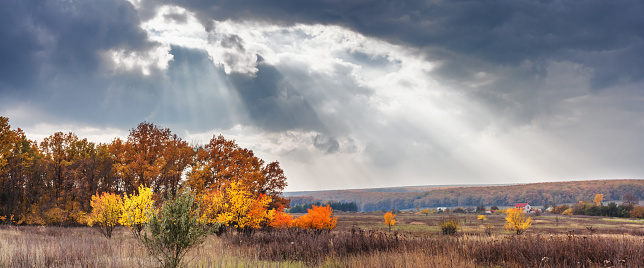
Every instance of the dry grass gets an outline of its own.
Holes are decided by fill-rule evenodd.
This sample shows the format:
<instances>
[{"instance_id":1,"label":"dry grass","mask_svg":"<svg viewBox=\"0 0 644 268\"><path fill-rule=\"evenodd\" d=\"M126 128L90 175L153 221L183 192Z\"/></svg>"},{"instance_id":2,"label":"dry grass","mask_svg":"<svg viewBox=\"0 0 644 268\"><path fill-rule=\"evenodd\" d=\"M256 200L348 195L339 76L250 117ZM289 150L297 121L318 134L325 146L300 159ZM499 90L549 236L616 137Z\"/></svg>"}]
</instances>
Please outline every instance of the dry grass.
<instances>
[{"instance_id":1,"label":"dry grass","mask_svg":"<svg viewBox=\"0 0 644 268\"><path fill-rule=\"evenodd\" d=\"M487 236L474 215L461 216L462 226L457 236L442 236L437 225L441 217L403 214L397 216L396 232L388 232L381 214L341 214L337 231L318 234L314 232L297 230L274 232L257 232L251 236L228 233L221 237L210 236L203 245L189 252L184 261L187 267L446 267L644 267L644 224L637 221L616 221L585 217L562 217L556 222L554 217L536 217L534 225L526 235L516 236L502 229L504 217L492 215L487 222L495 227L493 235ZM76 228L17 226L0 226L0 267L156 267L155 262L125 228L116 228L113 239L107 239L91 228ZM586 226L593 226L596 230L591 234Z\"/></svg>"}]
</instances>

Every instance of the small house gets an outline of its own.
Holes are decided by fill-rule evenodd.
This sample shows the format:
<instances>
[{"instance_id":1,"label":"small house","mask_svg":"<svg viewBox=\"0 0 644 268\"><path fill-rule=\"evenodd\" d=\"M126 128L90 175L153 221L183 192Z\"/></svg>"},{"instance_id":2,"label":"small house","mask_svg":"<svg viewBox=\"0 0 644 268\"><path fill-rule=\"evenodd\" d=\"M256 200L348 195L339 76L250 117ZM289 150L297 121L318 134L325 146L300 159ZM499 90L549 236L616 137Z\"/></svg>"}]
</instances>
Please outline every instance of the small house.
<instances>
[{"instance_id":1,"label":"small house","mask_svg":"<svg viewBox=\"0 0 644 268\"><path fill-rule=\"evenodd\" d=\"M527 203L516 203L514 207L515 208L519 208L523 209L523 212L526 213L530 213L532 209L532 207Z\"/></svg>"}]
</instances>

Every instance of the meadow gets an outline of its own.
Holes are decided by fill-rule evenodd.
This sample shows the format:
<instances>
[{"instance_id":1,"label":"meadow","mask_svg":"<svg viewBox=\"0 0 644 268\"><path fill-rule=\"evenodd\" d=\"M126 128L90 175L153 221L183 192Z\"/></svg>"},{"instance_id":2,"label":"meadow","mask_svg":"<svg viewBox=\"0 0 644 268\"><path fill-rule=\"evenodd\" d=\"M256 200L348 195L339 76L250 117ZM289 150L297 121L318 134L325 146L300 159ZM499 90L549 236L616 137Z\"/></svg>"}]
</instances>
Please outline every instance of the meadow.
<instances>
[{"instance_id":1,"label":"meadow","mask_svg":"<svg viewBox=\"0 0 644 268\"><path fill-rule=\"evenodd\" d=\"M186 267L442 267L644 267L644 221L636 220L581 216L566 216L547 214L533 217L534 223L530 229L518 236L504 229L504 215L487 215L487 221L478 221L475 214L452 214L461 224L456 236L442 235L438 223L445 215L433 214L428 216L409 213L396 214L396 223L390 232L384 223L383 213L335 213L338 218L337 228L330 232L318 232L298 229L257 231L251 235L237 234L233 231L229 231L220 236L209 235L203 244L189 252L184 261ZM156 263L126 228L119 226L109 240L92 228L84 227L22 226L2 225L0 229L0 267L156 267ZM489 224L493 227L490 235L486 234L483 226Z\"/></svg>"}]
</instances>

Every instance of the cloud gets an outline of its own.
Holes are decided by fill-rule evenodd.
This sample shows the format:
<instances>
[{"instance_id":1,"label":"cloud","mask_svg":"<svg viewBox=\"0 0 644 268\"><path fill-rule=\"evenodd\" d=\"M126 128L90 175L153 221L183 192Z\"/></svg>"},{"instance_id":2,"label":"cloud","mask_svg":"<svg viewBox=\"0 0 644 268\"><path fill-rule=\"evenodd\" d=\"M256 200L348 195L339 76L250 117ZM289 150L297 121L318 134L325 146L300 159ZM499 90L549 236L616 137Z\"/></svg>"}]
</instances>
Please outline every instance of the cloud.
<instances>
[{"instance_id":1,"label":"cloud","mask_svg":"<svg viewBox=\"0 0 644 268\"><path fill-rule=\"evenodd\" d=\"M622 0L610 2L505 1L495 2L463 1L423 1L409 2L381 1L258 1L94 1L0 2L0 39L12 41L0 43L0 112L36 138L67 128L102 140L104 131L120 135L144 120L170 128L190 141L205 142L220 132L270 159L279 160L293 181L292 186L300 189L333 188L439 183L447 179L464 183L509 182L539 178L580 178L588 175L639 174L643 157L637 138L644 132L641 107L644 67L638 55L644 54L642 3L634 0Z\"/></svg>"}]
</instances>

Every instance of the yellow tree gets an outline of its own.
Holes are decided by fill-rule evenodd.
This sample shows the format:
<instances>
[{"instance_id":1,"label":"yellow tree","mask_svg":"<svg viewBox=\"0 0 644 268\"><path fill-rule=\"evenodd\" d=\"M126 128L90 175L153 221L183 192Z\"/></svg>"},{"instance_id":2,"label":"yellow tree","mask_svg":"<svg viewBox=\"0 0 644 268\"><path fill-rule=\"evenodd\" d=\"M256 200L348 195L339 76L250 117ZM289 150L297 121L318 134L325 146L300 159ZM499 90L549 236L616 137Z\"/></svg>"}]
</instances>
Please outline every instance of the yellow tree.
<instances>
[{"instance_id":1,"label":"yellow tree","mask_svg":"<svg viewBox=\"0 0 644 268\"><path fill-rule=\"evenodd\" d=\"M389 231L391 231L391 227L395 225L396 221L394 218L395 218L395 214L394 214L390 212L386 212L384 216L385 224L389 227Z\"/></svg>"},{"instance_id":2,"label":"yellow tree","mask_svg":"<svg viewBox=\"0 0 644 268\"><path fill-rule=\"evenodd\" d=\"M530 217L526 217L526 215L521 208L512 208L507 210L506 224L505 226L507 230L512 231L516 231L516 234L519 235L529 228L531 226L532 220Z\"/></svg>"},{"instance_id":3,"label":"yellow tree","mask_svg":"<svg viewBox=\"0 0 644 268\"><path fill-rule=\"evenodd\" d=\"M124 193L123 208L119 223L125 226L129 226L134 232L138 236L141 232L145 224L149 222L148 214L154 211L153 204L154 206L153 194L150 188L143 185L139 186L137 195L128 195Z\"/></svg>"},{"instance_id":4,"label":"yellow tree","mask_svg":"<svg viewBox=\"0 0 644 268\"><path fill-rule=\"evenodd\" d=\"M430 209L428 208L426 208L422 210L421 209L420 213L425 215L426 216L430 214Z\"/></svg>"},{"instance_id":5,"label":"yellow tree","mask_svg":"<svg viewBox=\"0 0 644 268\"><path fill-rule=\"evenodd\" d=\"M261 194L257 198L246 188L237 182L232 182L222 195L221 191L213 190L206 192L202 197L202 202L203 210L201 214L201 219L210 224L219 224L227 226L233 226L241 231L249 231L253 229L257 229L269 224L271 214L267 209L271 201L271 197Z\"/></svg>"},{"instance_id":6,"label":"yellow tree","mask_svg":"<svg viewBox=\"0 0 644 268\"><path fill-rule=\"evenodd\" d=\"M596 195L593 202L598 206L601 206L603 199L603 194L596 194Z\"/></svg>"},{"instance_id":7,"label":"yellow tree","mask_svg":"<svg viewBox=\"0 0 644 268\"><path fill-rule=\"evenodd\" d=\"M107 193L105 192L100 195L92 195L91 202L92 212L88 216L88 225L93 226L95 225L99 227L99 231L108 238L111 238L113 229L117 225L122 214L122 200L120 196L113 193Z\"/></svg>"}]
</instances>

